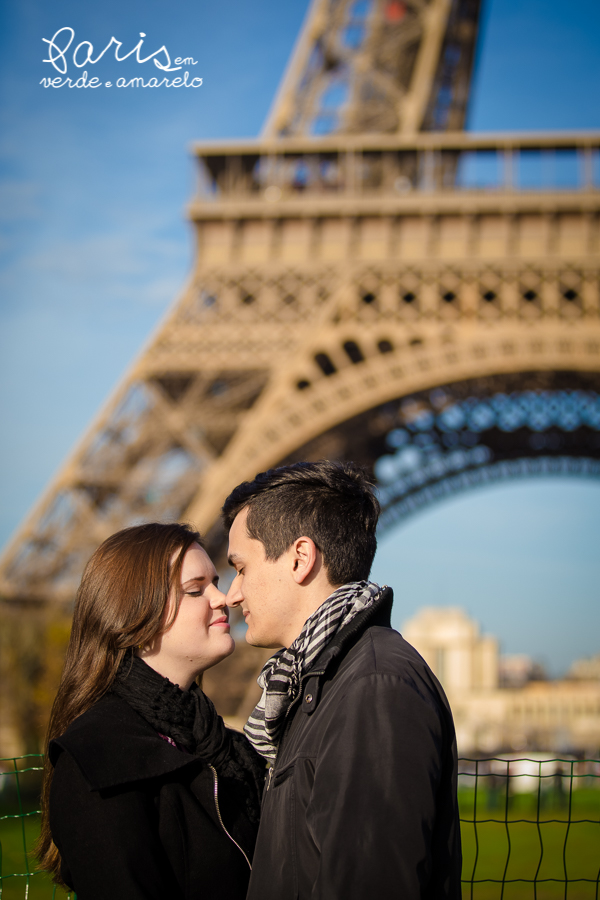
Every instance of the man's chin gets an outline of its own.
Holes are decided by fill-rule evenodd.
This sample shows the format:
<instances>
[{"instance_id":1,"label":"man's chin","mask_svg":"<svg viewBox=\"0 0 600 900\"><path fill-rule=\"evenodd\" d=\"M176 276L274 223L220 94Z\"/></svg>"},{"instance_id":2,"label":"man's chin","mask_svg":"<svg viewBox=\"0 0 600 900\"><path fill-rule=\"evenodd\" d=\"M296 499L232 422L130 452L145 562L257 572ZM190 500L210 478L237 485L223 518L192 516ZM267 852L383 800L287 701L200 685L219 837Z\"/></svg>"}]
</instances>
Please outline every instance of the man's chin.
<instances>
[{"instance_id":1,"label":"man's chin","mask_svg":"<svg viewBox=\"0 0 600 900\"><path fill-rule=\"evenodd\" d=\"M246 631L245 640L249 645L260 648L278 650L282 648L283 644L280 642L274 641L271 639L262 638L259 636L254 635L250 628Z\"/></svg>"},{"instance_id":2,"label":"man's chin","mask_svg":"<svg viewBox=\"0 0 600 900\"><path fill-rule=\"evenodd\" d=\"M268 644L265 644L261 639L260 635L255 634L250 625L247 629L245 637L247 643L250 645L255 647L264 648L268 646Z\"/></svg>"}]
</instances>

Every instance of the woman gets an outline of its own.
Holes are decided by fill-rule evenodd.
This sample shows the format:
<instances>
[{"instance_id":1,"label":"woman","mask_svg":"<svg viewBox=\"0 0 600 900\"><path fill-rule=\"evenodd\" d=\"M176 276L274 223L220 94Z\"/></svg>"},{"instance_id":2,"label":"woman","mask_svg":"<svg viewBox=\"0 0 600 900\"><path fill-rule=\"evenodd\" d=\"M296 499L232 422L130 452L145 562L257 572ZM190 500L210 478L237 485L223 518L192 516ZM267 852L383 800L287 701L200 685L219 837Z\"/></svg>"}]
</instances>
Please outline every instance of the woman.
<instances>
[{"instance_id":1,"label":"woman","mask_svg":"<svg viewBox=\"0 0 600 900\"><path fill-rule=\"evenodd\" d=\"M242 735L229 731L196 681L203 672L233 652L225 595L219 591L217 574L195 531L182 524L148 524L125 529L106 540L89 560L77 595L73 625L60 687L51 713L42 798L42 831L37 850L41 865L84 900L172 898L203 900L237 900L246 896L265 766Z\"/></svg>"}]
</instances>

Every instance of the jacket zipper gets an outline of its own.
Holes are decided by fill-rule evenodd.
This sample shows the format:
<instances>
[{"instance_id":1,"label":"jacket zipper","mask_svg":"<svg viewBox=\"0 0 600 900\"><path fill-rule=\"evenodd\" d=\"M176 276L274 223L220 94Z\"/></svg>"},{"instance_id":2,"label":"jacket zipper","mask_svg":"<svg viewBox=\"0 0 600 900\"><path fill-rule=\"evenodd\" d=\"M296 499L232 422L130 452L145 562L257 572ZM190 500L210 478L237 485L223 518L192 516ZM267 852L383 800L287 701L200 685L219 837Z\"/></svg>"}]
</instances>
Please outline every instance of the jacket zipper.
<instances>
[{"instance_id":1,"label":"jacket zipper","mask_svg":"<svg viewBox=\"0 0 600 900\"><path fill-rule=\"evenodd\" d=\"M235 840L228 831L224 824L221 814L218 798L218 776L215 767L209 764L209 767L213 773L214 787L214 798L216 811L221 827L227 836L243 855L251 871L252 871L252 867L247 855L243 849Z\"/></svg>"}]
</instances>

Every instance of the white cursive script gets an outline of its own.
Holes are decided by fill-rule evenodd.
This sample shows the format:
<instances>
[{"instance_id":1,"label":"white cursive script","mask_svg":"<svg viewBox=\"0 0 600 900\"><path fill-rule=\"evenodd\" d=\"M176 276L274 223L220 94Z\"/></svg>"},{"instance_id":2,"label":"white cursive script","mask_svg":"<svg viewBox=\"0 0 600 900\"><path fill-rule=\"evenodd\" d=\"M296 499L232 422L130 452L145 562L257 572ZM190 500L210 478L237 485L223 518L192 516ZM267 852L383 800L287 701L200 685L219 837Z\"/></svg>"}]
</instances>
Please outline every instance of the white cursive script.
<instances>
[{"instance_id":1,"label":"white cursive script","mask_svg":"<svg viewBox=\"0 0 600 900\"><path fill-rule=\"evenodd\" d=\"M165 87L169 88L174 87L196 88L201 87L204 79L197 77L189 80L190 72L186 71L182 77L175 77L170 81L165 76L159 81L157 77L152 77L146 82L140 77L135 77L128 80L122 77L117 79L116 88L132 87L153 88ZM87 70L75 81L70 77L63 78L59 76L44 78L39 82L44 88L60 88L64 87L81 89L82 88L94 88L103 87L102 82L96 76L88 80ZM113 86L112 82L108 81L103 86L109 88Z\"/></svg>"},{"instance_id":2,"label":"white cursive script","mask_svg":"<svg viewBox=\"0 0 600 900\"><path fill-rule=\"evenodd\" d=\"M140 32L141 40L127 53L121 56L118 54L123 44L113 36L105 48L94 58L94 47L90 41L81 41L72 52L72 62L75 67L82 68L88 64L95 65L107 52L111 47L115 46L114 55L116 61L121 62L135 54L136 62L143 64L152 59L155 66L165 72L180 71L181 65L172 66L169 52L164 45L146 57L141 59L140 52L146 33ZM75 38L75 30L69 27L63 27L58 30L51 39L42 39L48 46L48 58L42 61L50 64L64 76L68 70L67 54ZM198 63L190 57L183 59L178 57L174 62L194 65ZM163 63L157 59L162 53Z\"/></svg>"}]
</instances>

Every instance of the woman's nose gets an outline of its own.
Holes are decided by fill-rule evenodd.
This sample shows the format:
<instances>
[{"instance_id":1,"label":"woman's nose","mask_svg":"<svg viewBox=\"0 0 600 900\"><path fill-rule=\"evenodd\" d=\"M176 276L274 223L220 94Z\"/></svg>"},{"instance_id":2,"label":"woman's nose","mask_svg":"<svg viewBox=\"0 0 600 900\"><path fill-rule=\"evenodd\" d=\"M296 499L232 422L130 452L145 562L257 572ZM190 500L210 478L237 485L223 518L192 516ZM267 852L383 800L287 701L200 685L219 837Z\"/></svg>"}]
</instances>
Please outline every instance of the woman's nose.
<instances>
[{"instance_id":1,"label":"woman's nose","mask_svg":"<svg viewBox=\"0 0 600 900\"><path fill-rule=\"evenodd\" d=\"M210 607L214 609L225 607L227 604L227 597L217 586L211 586L210 595L208 596Z\"/></svg>"}]
</instances>

